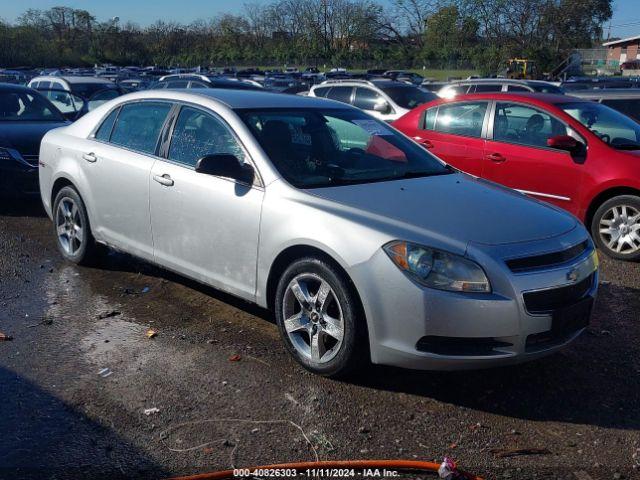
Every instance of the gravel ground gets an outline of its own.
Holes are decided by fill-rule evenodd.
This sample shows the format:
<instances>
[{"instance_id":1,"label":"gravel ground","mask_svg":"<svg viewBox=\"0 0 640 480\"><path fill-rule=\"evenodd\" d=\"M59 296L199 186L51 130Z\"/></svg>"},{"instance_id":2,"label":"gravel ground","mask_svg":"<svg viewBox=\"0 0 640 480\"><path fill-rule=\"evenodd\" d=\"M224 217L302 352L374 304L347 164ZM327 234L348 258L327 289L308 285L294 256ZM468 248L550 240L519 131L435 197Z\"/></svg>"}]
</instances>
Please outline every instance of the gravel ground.
<instances>
[{"instance_id":1,"label":"gravel ground","mask_svg":"<svg viewBox=\"0 0 640 480\"><path fill-rule=\"evenodd\" d=\"M481 371L448 373L416 372L373 366L348 383L329 380L306 373L285 353L270 313L121 254L110 254L99 268L84 268L62 262L55 248L50 223L37 205L28 204L0 212L0 331L15 337L0 344L0 479L154 478L211 471L223 468L288 461L322 459L389 458L440 460L445 454L454 457L465 469L489 478L541 479L554 478L584 480L640 477L640 264L627 264L602 258L602 286L590 330L563 352L527 365ZM499 458L492 449L545 448L546 454ZM150 327L158 332L152 340L145 335ZM158 408L157 413L144 414L148 408Z\"/></svg>"}]
</instances>

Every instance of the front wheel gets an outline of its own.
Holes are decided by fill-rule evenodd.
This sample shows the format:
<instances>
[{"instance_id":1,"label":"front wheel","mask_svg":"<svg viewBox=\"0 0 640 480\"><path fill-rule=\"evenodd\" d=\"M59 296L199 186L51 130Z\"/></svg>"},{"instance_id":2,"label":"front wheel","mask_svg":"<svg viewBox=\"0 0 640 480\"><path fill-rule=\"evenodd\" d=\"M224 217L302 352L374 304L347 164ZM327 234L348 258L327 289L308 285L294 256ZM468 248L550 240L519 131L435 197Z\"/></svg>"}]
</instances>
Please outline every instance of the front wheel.
<instances>
[{"instance_id":1,"label":"front wheel","mask_svg":"<svg viewBox=\"0 0 640 480\"><path fill-rule=\"evenodd\" d=\"M289 352L305 368L320 375L332 377L344 377L366 362L368 355L368 343L365 320L362 315L352 287L342 273L335 267L319 258L309 257L297 261L290 265L281 277L276 292L276 318L282 337Z\"/></svg>"},{"instance_id":2,"label":"front wheel","mask_svg":"<svg viewBox=\"0 0 640 480\"><path fill-rule=\"evenodd\" d=\"M607 200L598 208L594 216L591 227L592 235L598 247L609 256L622 260L633 261L640 260L640 197L629 195L623 195Z\"/></svg>"}]
</instances>

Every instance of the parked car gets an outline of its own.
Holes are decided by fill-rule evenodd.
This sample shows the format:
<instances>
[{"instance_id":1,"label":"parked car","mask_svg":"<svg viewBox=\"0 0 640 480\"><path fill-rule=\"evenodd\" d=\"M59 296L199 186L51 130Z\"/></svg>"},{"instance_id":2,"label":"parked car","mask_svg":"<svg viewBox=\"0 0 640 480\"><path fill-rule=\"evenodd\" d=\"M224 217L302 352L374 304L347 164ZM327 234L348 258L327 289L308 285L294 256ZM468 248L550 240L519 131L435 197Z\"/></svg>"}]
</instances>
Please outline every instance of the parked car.
<instances>
[{"instance_id":1,"label":"parked car","mask_svg":"<svg viewBox=\"0 0 640 480\"><path fill-rule=\"evenodd\" d=\"M628 89L596 89L572 91L570 95L580 98L597 102L612 108L640 122L640 88L630 88Z\"/></svg>"},{"instance_id":2,"label":"parked car","mask_svg":"<svg viewBox=\"0 0 640 480\"><path fill-rule=\"evenodd\" d=\"M621 89L634 88L638 86L638 82L634 79L618 77L572 77L567 80L562 82L561 87L565 92L571 92L584 90L601 89Z\"/></svg>"},{"instance_id":3,"label":"parked car","mask_svg":"<svg viewBox=\"0 0 640 480\"><path fill-rule=\"evenodd\" d=\"M404 82L419 86L423 83L424 77L414 72L399 70L387 70L382 76L395 80Z\"/></svg>"},{"instance_id":4,"label":"parked car","mask_svg":"<svg viewBox=\"0 0 640 480\"><path fill-rule=\"evenodd\" d=\"M192 89L213 88L247 90L260 90L263 88L252 83L237 79L210 75L210 76L198 74L176 74L162 77L154 84L149 88L158 89L177 89L188 88Z\"/></svg>"},{"instance_id":5,"label":"parked car","mask_svg":"<svg viewBox=\"0 0 640 480\"><path fill-rule=\"evenodd\" d=\"M536 80L524 80L500 78L477 78L451 82L439 91L438 95L443 98L453 98L458 95L476 93L505 92L534 92L558 94L564 93L563 89L549 82Z\"/></svg>"},{"instance_id":6,"label":"parked car","mask_svg":"<svg viewBox=\"0 0 640 480\"><path fill-rule=\"evenodd\" d=\"M375 117L385 121L392 121L400 117L413 108L437 98L435 94L405 83L391 80L351 80L328 80L311 88L308 96L322 97L350 104L365 111Z\"/></svg>"},{"instance_id":7,"label":"parked car","mask_svg":"<svg viewBox=\"0 0 640 480\"><path fill-rule=\"evenodd\" d=\"M44 97L35 90L22 86L6 84L0 84L0 196L18 196L39 194L38 177L38 157L41 140L45 133L54 128L63 126L68 123L59 111Z\"/></svg>"},{"instance_id":8,"label":"parked car","mask_svg":"<svg viewBox=\"0 0 640 480\"><path fill-rule=\"evenodd\" d=\"M159 90L134 93L103 106L68 127L47 133L41 147L40 183L44 207L54 223L53 233L63 258L83 264L95 258L98 245L107 244L273 310L286 348L305 368L323 375L342 375L366 362L427 369L473 368L521 362L549 354L575 339L587 325L598 284L597 257L587 231L569 214L512 191L455 171L393 128L346 104L313 98L254 91L205 89L185 91Z\"/></svg>"},{"instance_id":9,"label":"parked car","mask_svg":"<svg viewBox=\"0 0 640 480\"><path fill-rule=\"evenodd\" d=\"M28 86L37 90L45 96L69 119L73 120L78 118L108 101L123 95L126 91L111 81L103 78L80 76L39 76L32 79Z\"/></svg>"},{"instance_id":10,"label":"parked car","mask_svg":"<svg viewBox=\"0 0 640 480\"><path fill-rule=\"evenodd\" d=\"M282 93L298 93L309 89L308 85L304 82L300 76L294 76L287 74L280 74L282 75L269 76L264 79L264 88L271 91Z\"/></svg>"},{"instance_id":11,"label":"parked car","mask_svg":"<svg viewBox=\"0 0 640 480\"><path fill-rule=\"evenodd\" d=\"M584 222L601 250L611 257L626 260L640 259L640 124L604 105L568 96L535 94L478 94L458 97L453 101L440 99L414 110L392 125L419 142L437 156L454 166L473 175L502 184L567 210Z\"/></svg>"},{"instance_id":12,"label":"parked car","mask_svg":"<svg viewBox=\"0 0 640 480\"><path fill-rule=\"evenodd\" d=\"M118 86L128 93L149 88L152 82L148 78L142 77L140 78L126 79L118 82Z\"/></svg>"}]
</instances>

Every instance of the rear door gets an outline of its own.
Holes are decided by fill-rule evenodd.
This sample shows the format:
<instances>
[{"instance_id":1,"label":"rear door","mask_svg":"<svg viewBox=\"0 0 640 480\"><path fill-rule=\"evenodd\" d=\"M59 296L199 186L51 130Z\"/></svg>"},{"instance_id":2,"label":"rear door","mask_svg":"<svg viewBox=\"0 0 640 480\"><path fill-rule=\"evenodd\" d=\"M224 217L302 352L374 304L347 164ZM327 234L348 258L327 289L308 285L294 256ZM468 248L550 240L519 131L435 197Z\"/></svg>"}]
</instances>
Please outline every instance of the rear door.
<instances>
[{"instance_id":1,"label":"rear door","mask_svg":"<svg viewBox=\"0 0 640 480\"><path fill-rule=\"evenodd\" d=\"M95 133L93 141L87 141L85 148L80 154L80 161L90 187L90 202L96 218L94 227L99 237L111 244L131 253L147 258L153 258L153 248L149 210L149 176L156 157L159 134L173 105L168 102L146 100L126 104L109 114Z\"/></svg>"},{"instance_id":2,"label":"rear door","mask_svg":"<svg viewBox=\"0 0 640 480\"><path fill-rule=\"evenodd\" d=\"M490 125L485 150L483 177L512 188L575 213L583 172L583 168L579 159L573 157L569 152L547 147L547 141L550 137L569 134L578 137L566 124L545 111L528 105L508 102L496 102Z\"/></svg>"},{"instance_id":3,"label":"rear door","mask_svg":"<svg viewBox=\"0 0 640 480\"><path fill-rule=\"evenodd\" d=\"M481 176L482 172L484 148L484 134L488 120L489 101L464 101L441 104L426 110L417 133L413 138L438 157L455 167L467 173L477 176Z\"/></svg>"}]
</instances>

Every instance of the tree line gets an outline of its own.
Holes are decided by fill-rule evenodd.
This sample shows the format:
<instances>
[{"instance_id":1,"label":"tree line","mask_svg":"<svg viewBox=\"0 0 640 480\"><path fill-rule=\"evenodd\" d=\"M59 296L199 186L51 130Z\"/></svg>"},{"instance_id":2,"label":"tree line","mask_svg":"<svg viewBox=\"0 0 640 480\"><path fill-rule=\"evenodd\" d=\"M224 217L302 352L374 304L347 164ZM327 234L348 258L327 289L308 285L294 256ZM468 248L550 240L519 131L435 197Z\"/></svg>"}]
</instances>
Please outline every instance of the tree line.
<instances>
[{"instance_id":1,"label":"tree line","mask_svg":"<svg viewBox=\"0 0 640 480\"><path fill-rule=\"evenodd\" d=\"M611 0L392 0L383 4L375 0L269 0L245 4L238 14L223 13L187 24L159 20L145 28L131 22L120 23L117 18L101 22L89 11L62 6L44 10L28 9L14 22L0 21L0 66L78 66L108 63L119 65L207 66L240 65L301 65L373 68L474 68L486 74L495 72L508 57L525 57L535 60L543 68L550 68L575 48L590 48L602 39L602 24L612 16Z\"/></svg>"}]
</instances>

